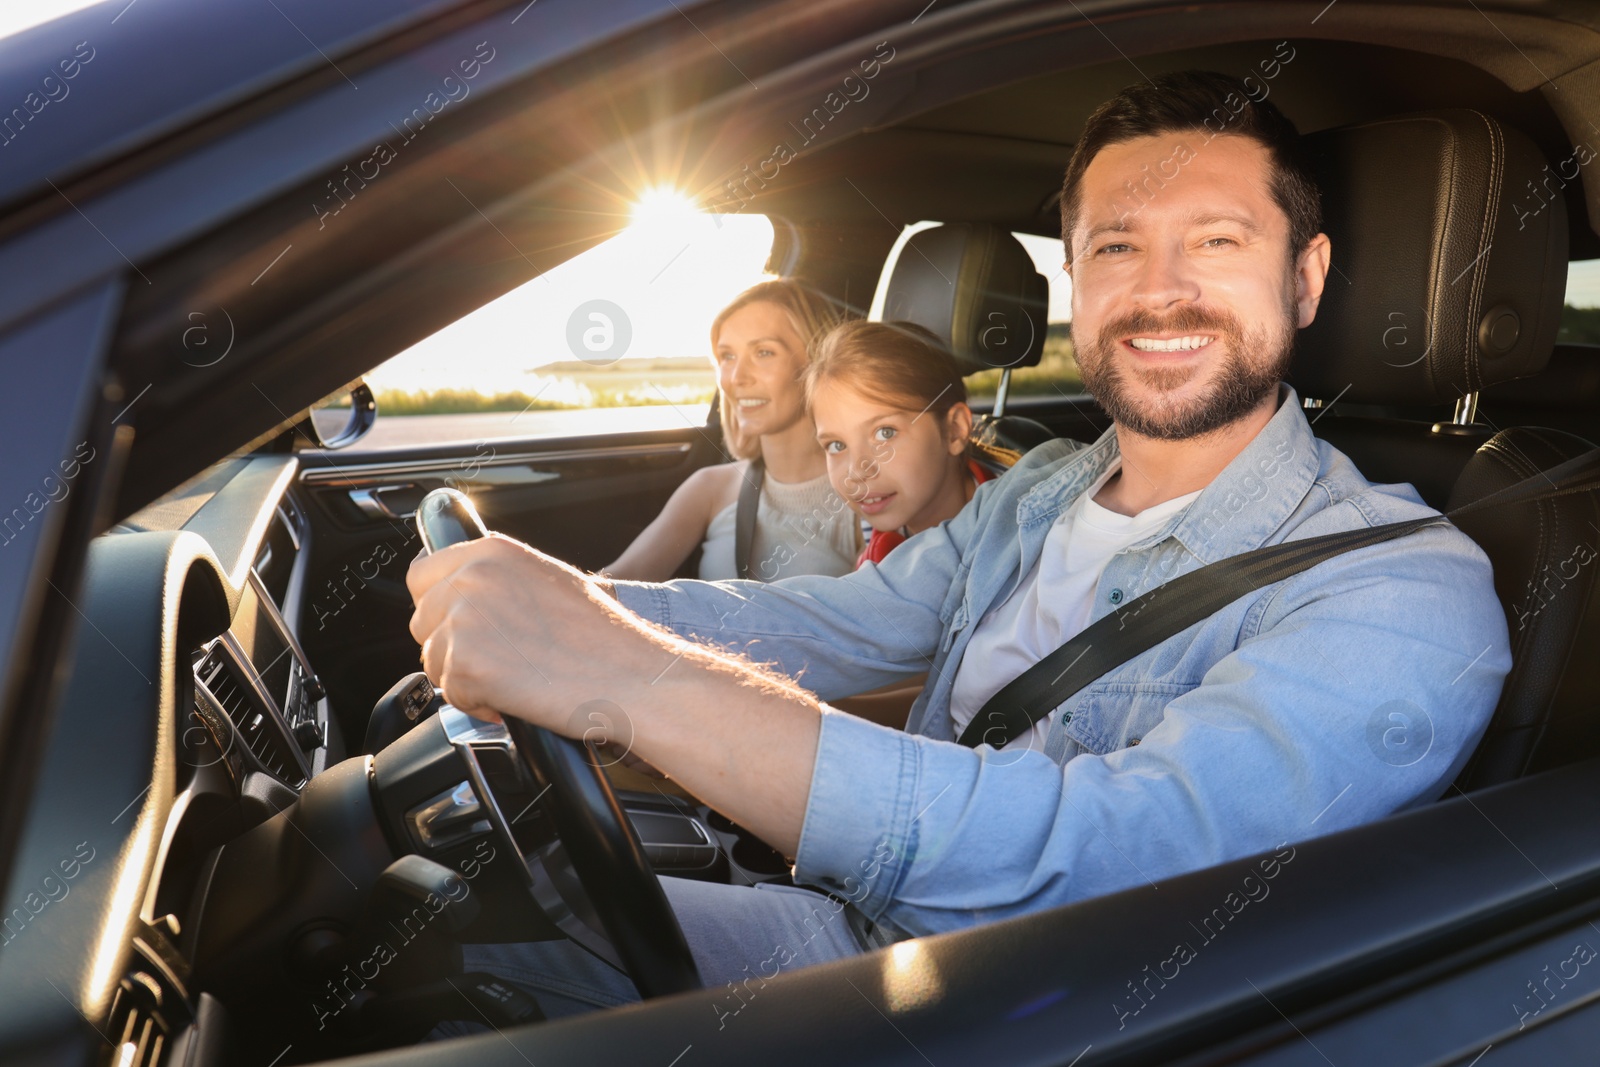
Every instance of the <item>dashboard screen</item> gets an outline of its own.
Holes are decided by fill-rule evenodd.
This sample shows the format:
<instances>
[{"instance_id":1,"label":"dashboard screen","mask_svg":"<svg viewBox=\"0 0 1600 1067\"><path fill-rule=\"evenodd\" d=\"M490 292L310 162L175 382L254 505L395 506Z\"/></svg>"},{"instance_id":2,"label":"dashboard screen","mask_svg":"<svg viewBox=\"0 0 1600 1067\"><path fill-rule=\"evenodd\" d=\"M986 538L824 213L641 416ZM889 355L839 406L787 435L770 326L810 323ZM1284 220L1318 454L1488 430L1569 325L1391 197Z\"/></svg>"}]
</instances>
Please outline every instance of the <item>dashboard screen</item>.
<instances>
[{"instance_id":1,"label":"dashboard screen","mask_svg":"<svg viewBox=\"0 0 1600 1067\"><path fill-rule=\"evenodd\" d=\"M287 697L294 654L281 636L282 630L274 623L281 619L272 603L259 595L256 582L246 582L237 613L230 629L263 681L265 687L282 711Z\"/></svg>"}]
</instances>

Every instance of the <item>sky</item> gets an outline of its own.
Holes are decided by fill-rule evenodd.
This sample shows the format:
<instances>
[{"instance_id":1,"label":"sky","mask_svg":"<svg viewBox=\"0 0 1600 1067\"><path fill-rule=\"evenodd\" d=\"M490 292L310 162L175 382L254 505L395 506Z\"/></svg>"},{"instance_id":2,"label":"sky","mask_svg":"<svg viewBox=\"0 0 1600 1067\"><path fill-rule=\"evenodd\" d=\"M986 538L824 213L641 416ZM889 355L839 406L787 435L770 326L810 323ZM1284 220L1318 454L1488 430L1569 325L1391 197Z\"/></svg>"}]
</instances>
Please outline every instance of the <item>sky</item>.
<instances>
[{"instance_id":1,"label":"sky","mask_svg":"<svg viewBox=\"0 0 1600 1067\"><path fill-rule=\"evenodd\" d=\"M1575 307L1600 307L1600 260L1589 260L1571 264L1569 268L1566 303Z\"/></svg>"},{"instance_id":2,"label":"sky","mask_svg":"<svg viewBox=\"0 0 1600 1067\"><path fill-rule=\"evenodd\" d=\"M693 210L687 203L666 203L657 210L637 212L634 223L621 233L489 303L384 363L366 376L373 389L420 390L446 388L533 392L539 386L529 372L546 363L584 359L602 366L618 358L707 357L709 370L709 327L715 315L741 291L769 276L762 273L772 242L772 224L762 215L711 216ZM593 306L602 299L613 307ZM576 321L576 339L568 328Z\"/></svg>"}]
</instances>

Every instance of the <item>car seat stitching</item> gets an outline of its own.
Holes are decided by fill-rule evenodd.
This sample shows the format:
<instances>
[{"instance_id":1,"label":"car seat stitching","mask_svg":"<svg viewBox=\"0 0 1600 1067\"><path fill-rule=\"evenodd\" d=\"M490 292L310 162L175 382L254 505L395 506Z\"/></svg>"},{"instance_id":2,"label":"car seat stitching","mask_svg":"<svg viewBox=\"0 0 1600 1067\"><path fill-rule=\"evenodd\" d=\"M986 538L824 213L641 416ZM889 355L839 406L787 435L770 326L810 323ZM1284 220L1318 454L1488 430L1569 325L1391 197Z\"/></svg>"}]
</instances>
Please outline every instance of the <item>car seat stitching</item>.
<instances>
[{"instance_id":1,"label":"car seat stitching","mask_svg":"<svg viewBox=\"0 0 1600 1067\"><path fill-rule=\"evenodd\" d=\"M1475 112L1484 123L1489 133L1490 147L1490 164L1488 170L1488 201L1480 227L1479 245L1483 257L1474 273L1469 315L1480 309L1492 252L1493 223L1497 213L1505 160L1503 134L1499 124L1480 112ZM1468 321L1466 363L1464 369L1469 387L1481 390L1484 383L1476 345L1476 330L1473 322Z\"/></svg>"},{"instance_id":2,"label":"car seat stitching","mask_svg":"<svg viewBox=\"0 0 1600 1067\"><path fill-rule=\"evenodd\" d=\"M1447 142L1443 156L1445 167L1443 221L1436 229L1432 254L1428 322L1431 334L1427 339L1431 348L1438 340L1439 322L1446 310L1445 294L1442 288L1446 254L1451 244L1452 222L1454 217L1453 204L1456 199L1455 180L1455 161L1458 157L1457 140L1454 130L1447 124L1443 124ZM1424 363L1424 370L1430 390L1438 392L1437 372L1431 360Z\"/></svg>"}]
</instances>

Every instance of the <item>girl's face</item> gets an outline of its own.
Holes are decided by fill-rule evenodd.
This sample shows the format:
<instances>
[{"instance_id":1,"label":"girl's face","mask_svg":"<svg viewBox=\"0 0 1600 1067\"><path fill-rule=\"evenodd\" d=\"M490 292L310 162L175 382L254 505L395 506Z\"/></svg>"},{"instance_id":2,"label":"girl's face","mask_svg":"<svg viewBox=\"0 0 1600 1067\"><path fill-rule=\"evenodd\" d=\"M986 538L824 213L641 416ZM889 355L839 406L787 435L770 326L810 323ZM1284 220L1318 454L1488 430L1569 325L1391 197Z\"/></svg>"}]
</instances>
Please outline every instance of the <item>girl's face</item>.
<instances>
[{"instance_id":1,"label":"girl's face","mask_svg":"<svg viewBox=\"0 0 1600 1067\"><path fill-rule=\"evenodd\" d=\"M877 530L892 531L905 527L912 535L954 516L966 502L966 465L962 458L973 421L967 404L956 403L943 418L924 412L902 410L840 382L825 382L813 391L812 416L826 457L829 477L834 490Z\"/></svg>"},{"instance_id":2,"label":"girl's face","mask_svg":"<svg viewBox=\"0 0 1600 1067\"><path fill-rule=\"evenodd\" d=\"M715 355L723 400L736 412L741 433L748 437L783 432L805 416L802 376L807 363L806 342L797 334L785 309L771 302L756 302L739 309L725 320L716 340Z\"/></svg>"}]
</instances>

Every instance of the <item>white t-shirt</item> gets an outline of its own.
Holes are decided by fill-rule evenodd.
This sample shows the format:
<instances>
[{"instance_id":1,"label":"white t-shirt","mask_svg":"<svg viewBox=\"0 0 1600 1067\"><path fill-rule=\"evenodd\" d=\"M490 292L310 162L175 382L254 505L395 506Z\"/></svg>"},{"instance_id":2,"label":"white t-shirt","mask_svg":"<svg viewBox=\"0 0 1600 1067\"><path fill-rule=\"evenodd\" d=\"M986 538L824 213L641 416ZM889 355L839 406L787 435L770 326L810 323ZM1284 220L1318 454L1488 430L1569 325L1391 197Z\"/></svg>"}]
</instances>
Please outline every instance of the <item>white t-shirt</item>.
<instances>
[{"instance_id":1,"label":"white t-shirt","mask_svg":"<svg viewBox=\"0 0 1600 1067\"><path fill-rule=\"evenodd\" d=\"M1166 501L1130 517L1108 510L1091 499L1120 467L1119 460L1059 517L1048 532L1038 562L1008 598L981 618L965 651L953 685L950 706L957 738L987 701L1006 684L1085 628L1091 620L1098 582L1110 559L1123 549L1148 535L1200 495L1198 491ZM1046 716L1004 748L1043 750L1050 717Z\"/></svg>"}]
</instances>

